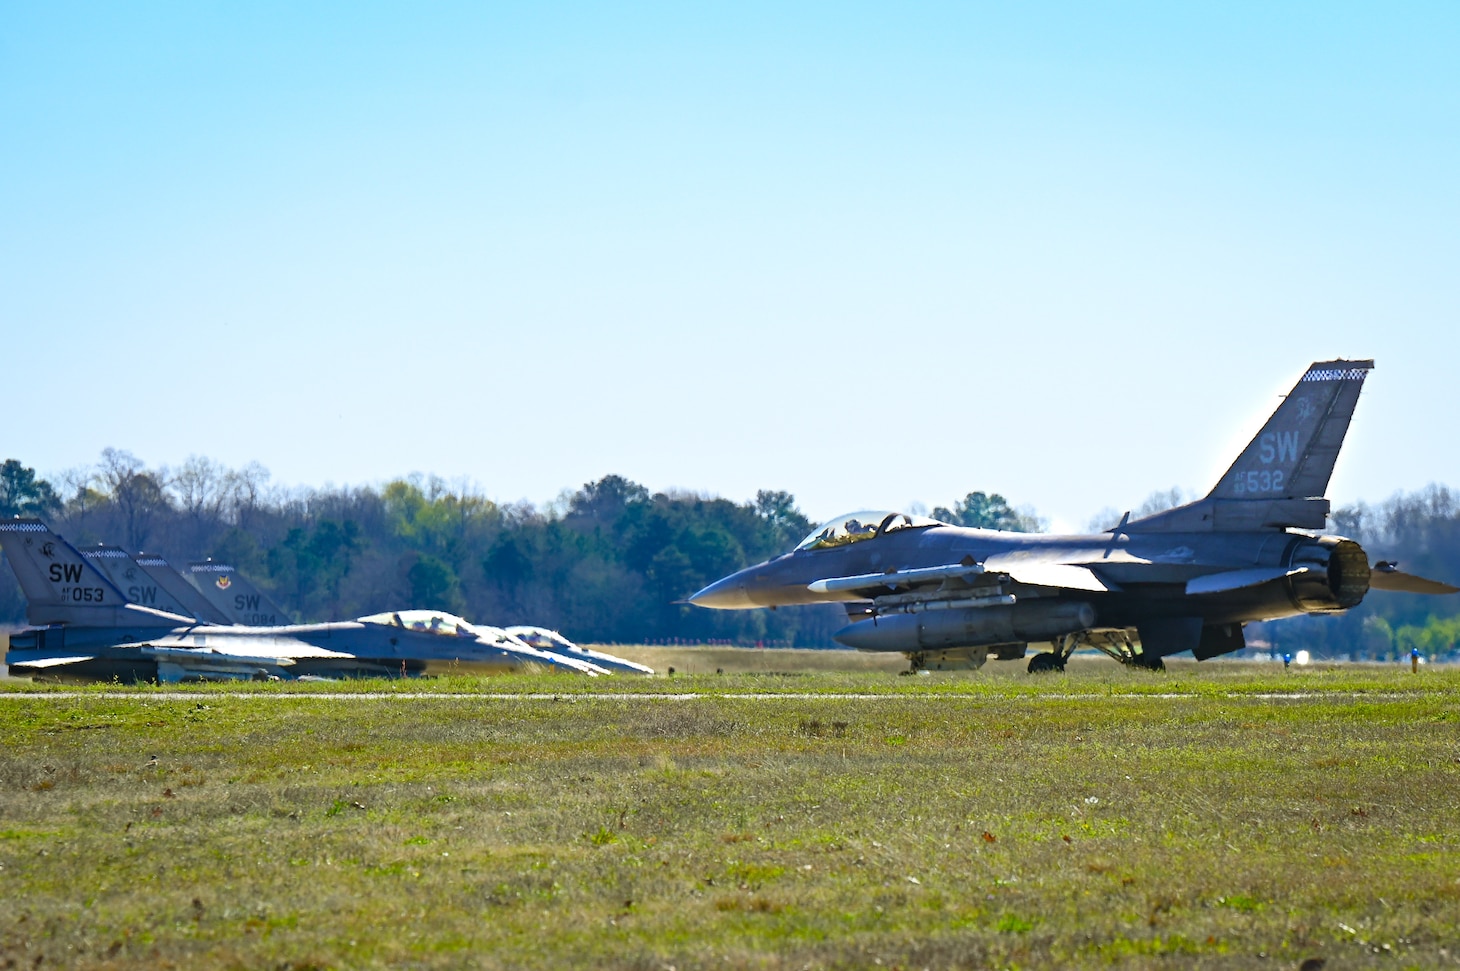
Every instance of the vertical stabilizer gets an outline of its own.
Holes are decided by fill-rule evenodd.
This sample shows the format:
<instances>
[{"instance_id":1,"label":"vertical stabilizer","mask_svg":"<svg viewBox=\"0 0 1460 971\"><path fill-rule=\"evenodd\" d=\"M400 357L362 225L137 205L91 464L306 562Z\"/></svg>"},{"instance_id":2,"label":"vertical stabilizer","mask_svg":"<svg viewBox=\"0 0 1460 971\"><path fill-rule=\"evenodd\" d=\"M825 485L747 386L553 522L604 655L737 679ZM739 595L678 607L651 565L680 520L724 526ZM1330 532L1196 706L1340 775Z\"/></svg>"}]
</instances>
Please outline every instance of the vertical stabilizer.
<instances>
[{"instance_id":1,"label":"vertical stabilizer","mask_svg":"<svg viewBox=\"0 0 1460 971\"><path fill-rule=\"evenodd\" d=\"M1365 379L1374 365L1373 360L1314 362L1208 496L1215 499L1310 499L1324 496Z\"/></svg>"},{"instance_id":2,"label":"vertical stabilizer","mask_svg":"<svg viewBox=\"0 0 1460 971\"><path fill-rule=\"evenodd\" d=\"M186 576L208 601L225 614L232 623L249 626L280 626L292 623L286 612L230 565L210 560L190 563Z\"/></svg>"},{"instance_id":3,"label":"vertical stabilizer","mask_svg":"<svg viewBox=\"0 0 1460 971\"><path fill-rule=\"evenodd\" d=\"M1206 498L1123 525L1121 532L1236 531L1296 528L1320 530L1326 526L1330 503L1324 497L1364 382L1375 363L1371 360L1337 360L1313 363Z\"/></svg>"},{"instance_id":4,"label":"vertical stabilizer","mask_svg":"<svg viewBox=\"0 0 1460 971\"><path fill-rule=\"evenodd\" d=\"M207 600L199 590L185 580L181 573L171 566L165 558L155 554L140 553L134 558L136 563L156 584L164 589L184 607L193 616L205 623L226 625L232 623L229 617Z\"/></svg>"},{"instance_id":5,"label":"vertical stabilizer","mask_svg":"<svg viewBox=\"0 0 1460 971\"><path fill-rule=\"evenodd\" d=\"M31 625L67 624L102 627L173 627L189 623L191 618L129 603L121 590L66 541L54 533L39 519L0 520L0 543L27 600L27 620Z\"/></svg>"},{"instance_id":6,"label":"vertical stabilizer","mask_svg":"<svg viewBox=\"0 0 1460 971\"><path fill-rule=\"evenodd\" d=\"M129 602L181 615L202 619L154 580L135 562L132 556L120 547L100 545L82 550L80 554L117 587Z\"/></svg>"}]
</instances>

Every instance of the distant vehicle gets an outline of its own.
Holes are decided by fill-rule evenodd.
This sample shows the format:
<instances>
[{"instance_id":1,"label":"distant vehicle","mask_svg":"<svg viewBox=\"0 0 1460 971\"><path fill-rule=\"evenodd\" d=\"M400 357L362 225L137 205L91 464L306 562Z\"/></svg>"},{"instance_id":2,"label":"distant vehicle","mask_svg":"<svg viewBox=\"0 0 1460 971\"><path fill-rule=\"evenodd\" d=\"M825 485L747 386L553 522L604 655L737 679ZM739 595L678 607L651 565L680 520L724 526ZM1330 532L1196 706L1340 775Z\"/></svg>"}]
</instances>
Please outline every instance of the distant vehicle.
<instances>
[{"instance_id":1,"label":"distant vehicle","mask_svg":"<svg viewBox=\"0 0 1460 971\"><path fill-rule=\"evenodd\" d=\"M1244 648L1244 624L1310 613L1337 613L1358 605L1370 589L1452 595L1460 588L1402 573L1392 561L1370 564L1366 552L1354 540L1321 535L1331 506L1324 495L1362 386L1373 361L1332 360L1313 364L1206 498L1136 521L1127 515L1103 535L1045 536L958 527L923 517L891 512L857 512L822 525L789 554L741 570L694 593L688 602L714 609L741 609L827 602L845 603L850 623L833 636L840 643L863 650L904 653L914 669L978 668L988 659L1022 659L1030 643L1049 642L1053 649L1030 657L1029 672L1061 670L1075 648L1091 646L1122 662L1161 669L1164 658L1184 651L1204 660Z\"/></svg>"},{"instance_id":2,"label":"distant vehicle","mask_svg":"<svg viewBox=\"0 0 1460 971\"><path fill-rule=\"evenodd\" d=\"M580 659L614 672L651 674L655 671L650 667L602 652L578 646L556 631L540 627L524 626L506 627L506 632L532 647L547 652Z\"/></svg>"},{"instance_id":3,"label":"distant vehicle","mask_svg":"<svg viewBox=\"0 0 1460 971\"><path fill-rule=\"evenodd\" d=\"M546 669L596 675L606 671L586 661L533 649L496 629L478 629L458 617L437 611L406 611L372 615L355 621L266 627L201 623L197 618L135 603L94 564L105 563L127 572L123 560L104 548L88 558L36 519L0 520L0 543L27 599L28 630L10 636L6 661L12 674L66 680L176 681L315 677L396 677L442 673L496 673Z\"/></svg>"}]
</instances>

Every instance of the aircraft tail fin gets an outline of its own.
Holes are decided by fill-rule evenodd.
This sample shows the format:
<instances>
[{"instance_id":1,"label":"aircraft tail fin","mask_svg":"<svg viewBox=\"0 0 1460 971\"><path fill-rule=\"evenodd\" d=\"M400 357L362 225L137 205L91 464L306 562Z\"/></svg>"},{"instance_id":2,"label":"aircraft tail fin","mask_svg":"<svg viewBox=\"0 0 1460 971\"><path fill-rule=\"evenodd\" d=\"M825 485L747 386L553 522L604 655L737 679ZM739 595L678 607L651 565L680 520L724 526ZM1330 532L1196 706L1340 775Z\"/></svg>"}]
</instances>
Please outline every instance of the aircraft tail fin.
<instances>
[{"instance_id":1,"label":"aircraft tail fin","mask_svg":"<svg viewBox=\"0 0 1460 971\"><path fill-rule=\"evenodd\" d=\"M203 619L181 602L139 566L131 555L120 547L101 545L81 550L81 555L113 583L129 602L179 615Z\"/></svg>"},{"instance_id":2,"label":"aircraft tail fin","mask_svg":"<svg viewBox=\"0 0 1460 971\"><path fill-rule=\"evenodd\" d=\"M208 560L190 563L185 575L210 603L228 617L231 623L248 626L280 626L293 623L286 612L231 565Z\"/></svg>"},{"instance_id":3,"label":"aircraft tail fin","mask_svg":"<svg viewBox=\"0 0 1460 971\"><path fill-rule=\"evenodd\" d=\"M68 624L105 627L174 627L189 623L190 618L130 603L122 591L79 552L39 519L0 520L0 544L27 600L27 620L31 625Z\"/></svg>"},{"instance_id":4,"label":"aircraft tail fin","mask_svg":"<svg viewBox=\"0 0 1460 971\"><path fill-rule=\"evenodd\" d=\"M1336 360L1313 363L1208 496L1214 499L1296 499L1323 498L1366 377L1375 364L1371 361Z\"/></svg>"},{"instance_id":5,"label":"aircraft tail fin","mask_svg":"<svg viewBox=\"0 0 1460 971\"><path fill-rule=\"evenodd\" d=\"M1325 494L1366 376L1374 368L1373 360L1336 360L1313 363L1209 494L1201 500L1122 526L1121 532L1196 531L1240 531L1294 527L1321 530L1326 526L1329 503Z\"/></svg>"},{"instance_id":6,"label":"aircraft tail fin","mask_svg":"<svg viewBox=\"0 0 1460 971\"><path fill-rule=\"evenodd\" d=\"M155 582L186 608L187 612L205 623L227 625L232 623L229 617L216 607L161 555L140 553L134 558L137 565Z\"/></svg>"}]
</instances>

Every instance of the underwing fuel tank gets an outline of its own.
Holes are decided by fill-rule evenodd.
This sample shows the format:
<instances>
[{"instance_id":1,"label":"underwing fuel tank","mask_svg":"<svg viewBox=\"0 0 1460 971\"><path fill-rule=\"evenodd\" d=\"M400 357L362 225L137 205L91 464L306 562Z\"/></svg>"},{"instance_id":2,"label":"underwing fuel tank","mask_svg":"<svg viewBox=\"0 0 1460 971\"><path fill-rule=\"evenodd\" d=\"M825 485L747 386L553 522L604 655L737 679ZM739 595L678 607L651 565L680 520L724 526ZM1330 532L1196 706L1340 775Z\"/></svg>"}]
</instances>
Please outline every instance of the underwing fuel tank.
<instances>
[{"instance_id":1,"label":"underwing fuel tank","mask_svg":"<svg viewBox=\"0 0 1460 971\"><path fill-rule=\"evenodd\" d=\"M1089 603L1051 600L1030 600L1004 605L885 615L859 621L843 628L833 636L836 641L846 646L865 651L907 652L1047 640L1093 627L1097 614Z\"/></svg>"}]
</instances>

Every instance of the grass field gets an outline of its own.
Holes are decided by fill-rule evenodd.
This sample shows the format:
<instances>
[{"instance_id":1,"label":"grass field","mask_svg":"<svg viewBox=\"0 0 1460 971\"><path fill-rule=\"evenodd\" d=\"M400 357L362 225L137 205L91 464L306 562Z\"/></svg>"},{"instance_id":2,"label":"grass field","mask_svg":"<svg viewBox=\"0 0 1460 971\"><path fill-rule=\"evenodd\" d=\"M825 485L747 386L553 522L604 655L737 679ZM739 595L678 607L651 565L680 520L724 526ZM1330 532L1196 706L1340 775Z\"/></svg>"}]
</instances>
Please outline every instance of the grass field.
<instances>
[{"instance_id":1,"label":"grass field","mask_svg":"<svg viewBox=\"0 0 1460 971\"><path fill-rule=\"evenodd\" d=\"M1314 957L1333 968L1426 968L1460 964L1460 671L1363 668L1292 671L1237 665L1178 666L1164 676L1093 663L1037 680L1008 664L969 676L902 678L881 672L704 674L648 679L527 678L195 689L178 696L146 687L31 698L9 682L0 701L0 965L22 967L626 967L631 968L1030 967L1293 968ZM601 697L650 691L695 697Z\"/></svg>"}]
</instances>

